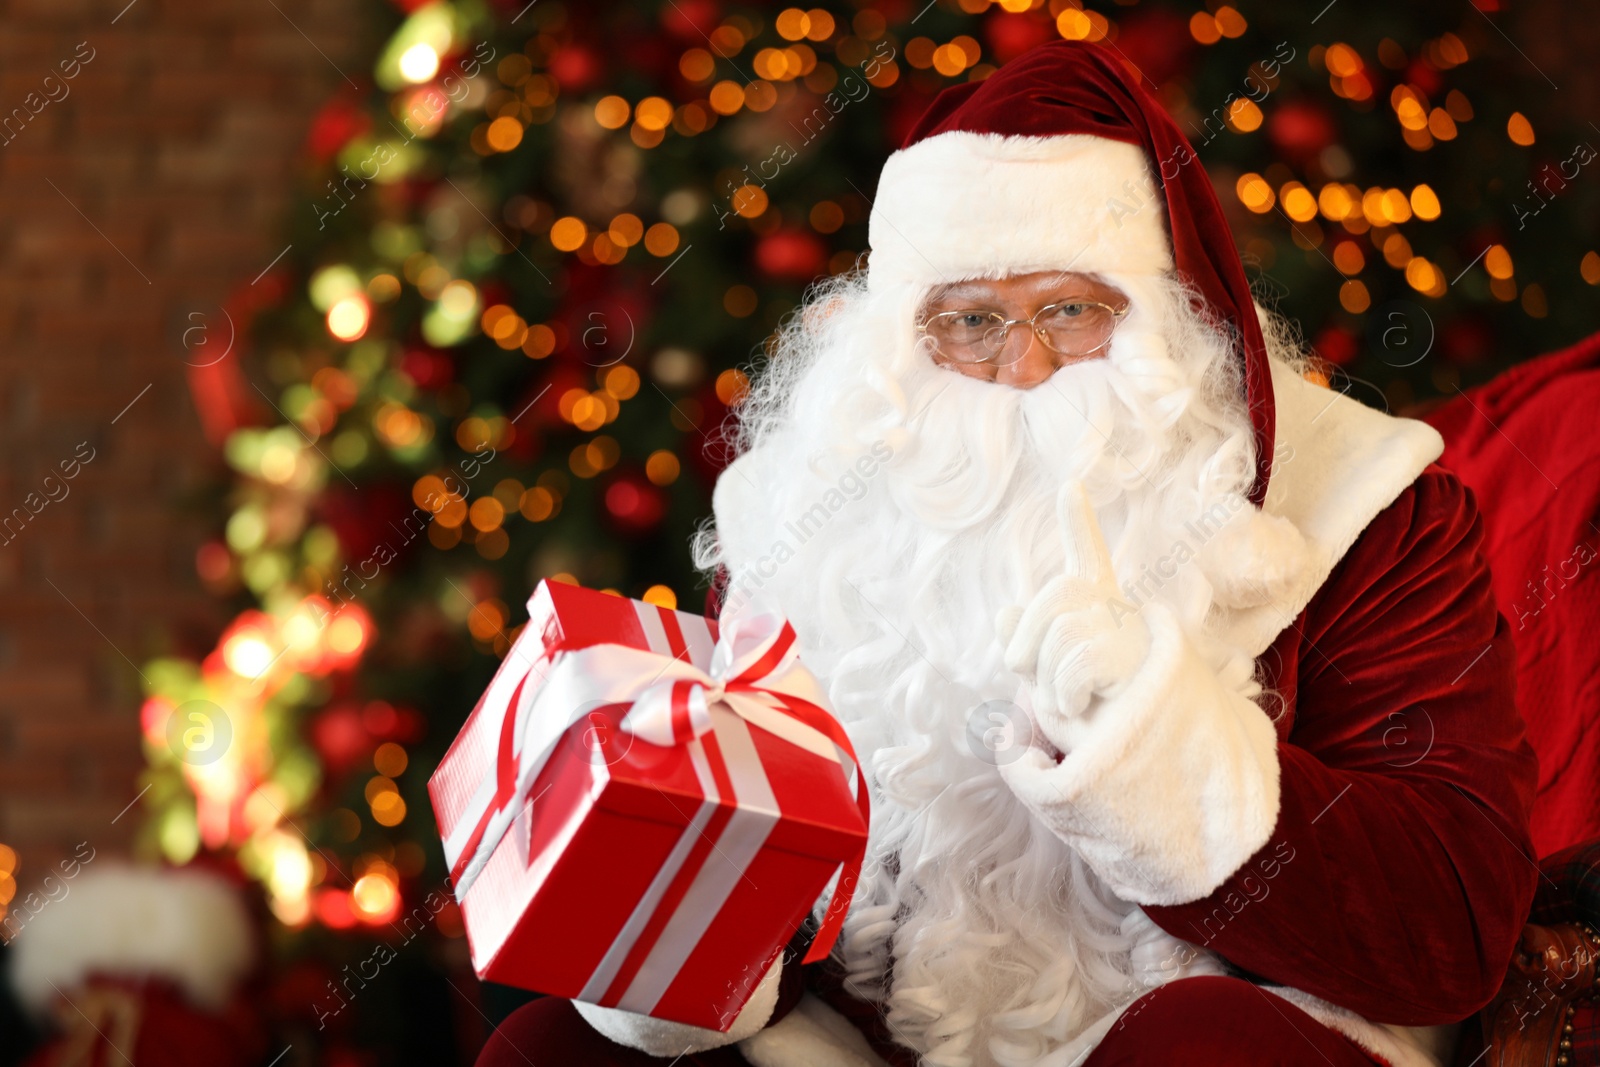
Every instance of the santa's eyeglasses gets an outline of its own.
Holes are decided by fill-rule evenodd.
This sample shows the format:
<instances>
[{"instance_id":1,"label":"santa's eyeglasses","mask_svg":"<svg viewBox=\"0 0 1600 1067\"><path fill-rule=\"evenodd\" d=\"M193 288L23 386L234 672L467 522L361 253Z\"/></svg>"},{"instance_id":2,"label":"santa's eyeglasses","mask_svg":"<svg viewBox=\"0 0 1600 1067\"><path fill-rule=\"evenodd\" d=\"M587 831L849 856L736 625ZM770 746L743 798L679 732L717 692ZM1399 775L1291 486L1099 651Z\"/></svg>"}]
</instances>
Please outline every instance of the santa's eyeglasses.
<instances>
[{"instance_id":1,"label":"santa's eyeglasses","mask_svg":"<svg viewBox=\"0 0 1600 1067\"><path fill-rule=\"evenodd\" d=\"M998 311L978 309L949 311L931 315L917 325L918 331L929 338L939 356L957 363L992 363L1004 367L1021 358L1028 346L1022 346L1005 356L1007 339L1012 327L1026 325L1050 351L1066 356L1088 356L1108 345L1119 321L1129 312L1127 307L1118 308L1093 300L1074 298L1047 304L1028 319L1008 319Z\"/></svg>"}]
</instances>

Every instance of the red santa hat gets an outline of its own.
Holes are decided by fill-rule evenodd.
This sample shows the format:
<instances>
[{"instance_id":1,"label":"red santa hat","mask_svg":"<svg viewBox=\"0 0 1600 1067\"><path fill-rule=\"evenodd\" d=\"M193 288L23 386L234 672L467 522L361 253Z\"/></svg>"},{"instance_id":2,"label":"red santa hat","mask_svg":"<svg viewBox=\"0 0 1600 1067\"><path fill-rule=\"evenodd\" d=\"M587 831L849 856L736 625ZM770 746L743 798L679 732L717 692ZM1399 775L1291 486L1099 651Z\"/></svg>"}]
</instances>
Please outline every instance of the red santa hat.
<instances>
[{"instance_id":1,"label":"red santa hat","mask_svg":"<svg viewBox=\"0 0 1600 1067\"><path fill-rule=\"evenodd\" d=\"M1185 135L1119 56L1094 44L1058 40L1033 48L986 79L943 90L884 166L869 223L869 287L899 283L931 284L975 277L993 278L1044 270L1151 275L1176 270L1206 301L1211 318L1235 331L1256 446L1256 475L1249 499L1258 506L1265 497L1272 456L1274 418L1270 366L1246 275L1211 182Z\"/></svg>"}]
</instances>

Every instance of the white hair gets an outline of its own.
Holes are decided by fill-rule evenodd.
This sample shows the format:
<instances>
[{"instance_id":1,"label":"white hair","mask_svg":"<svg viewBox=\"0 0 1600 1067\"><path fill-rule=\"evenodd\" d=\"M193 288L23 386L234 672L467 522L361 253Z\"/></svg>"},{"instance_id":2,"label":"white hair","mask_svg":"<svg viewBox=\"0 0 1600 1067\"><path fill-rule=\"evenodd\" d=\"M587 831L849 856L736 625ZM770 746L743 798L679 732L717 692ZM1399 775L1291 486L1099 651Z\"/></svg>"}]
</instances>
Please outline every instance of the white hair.
<instances>
[{"instance_id":1,"label":"white hair","mask_svg":"<svg viewBox=\"0 0 1600 1067\"><path fill-rule=\"evenodd\" d=\"M1071 364L1030 390L976 380L934 365L913 326L929 290L905 285L869 293L860 274L822 283L776 336L739 414L737 446L751 455L734 488L740 514L717 516L724 530L703 529L694 542L698 566L728 568L727 603L756 601L787 616L863 761L874 802L868 862L838 948L852 992L882 1004L891 1031L930 1067L1031 1064L1110 1008L1142 993L1129 956L1141 911L1114 896L1074 851L1028 815L1000 777L996 753L976 737L1021 682L1005 668L994 619L1000 607L1023 603L1063 566L1055 497L1067 479L1084 480L1112 551L1118 581L1135 607L1154 598L1171 605L1201 652L1224 679L1255 696L1254 661L1213 634L1207 624L1220 589L1248 588L1248 577L1230 572L1226 541L1259 514L1245 500L1256 462L1233 338L1201 316L1195 296L1170 276L1101 276L1132 302L1104 358Z\"/></svg>"}]
</instances>

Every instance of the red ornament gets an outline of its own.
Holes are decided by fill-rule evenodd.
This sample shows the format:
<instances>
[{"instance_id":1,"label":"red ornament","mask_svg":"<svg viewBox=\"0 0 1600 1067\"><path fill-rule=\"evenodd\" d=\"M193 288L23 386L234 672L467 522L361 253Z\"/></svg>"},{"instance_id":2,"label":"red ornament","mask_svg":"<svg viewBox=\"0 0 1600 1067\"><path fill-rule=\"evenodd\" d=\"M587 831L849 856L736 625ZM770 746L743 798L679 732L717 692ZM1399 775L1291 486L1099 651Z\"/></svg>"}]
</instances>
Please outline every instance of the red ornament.
<instances>
[{"instance_id":1,"label":"red ornament","mask_svg":"<svg viewBox=\"0 0 1600 1067\"><path fill-rule=\"evenodd\" d=\"M513 437L506 452L519 463L530 464L537 460L544 450L548 431L560 432L565 424L560 412L561 397L572 389L590 389L591 381L579 369L567 363L545 360L550 372L531 379L506 405L507 417L512 419Z\"/></svg>"},{"instance_id":2,"label":"red ornament","mask_svg":"<svg viewBox=\"0 0 1600 1067\"><path fill-rule=\"evenodd\" d=\"M808 232L799 230L779 230L760 239L755 251L756 264L764 274L777 279L801 282L809 281L823 270L828 250L821 239Z\"/></svg>"},{"instance_id":3,"label":"red ornament","mask_svg":"<svg viewBox=\"0 0 1600 1067\"><path fill-rule=\"evenodd\" d=\"M664 492L636 471L625 470L618 473L606 487L603 498L608 515L624 533L643 534L653 530L665 516L667 503Z\"/></svg>"},{"instance_id":4,"label":"red ornament","mask_svg":"<svg viewBox=\"0 0 1600 1067\"><path fill-rule=\"evenodd\" d=\"M187 378L196 411L208 440L219 449L236 428L265 424L271 412L244 376L241 356L248 348L250 326L258 312L281 301L288 287L288 270L281 266L253 283L239 282L222 306L218 316L207 314L197 320L191 314L183 338Z\"/></svg>"},{"instance_id":5,"label":"red ornament","mask_svg":"<svg viewBox=\"0 0 1600 1067\"><path fill-rule=\"evenodd\" d=\"M556 351L563 357L596 369L608 367L638 349L640 337L646 332L660 296L660 288L651 286L649 272L634 276L621 274L612 267L574 263L566 271L565 297L558 312L550 318L549 324L556 333Z\"/></svg>"},{"instance_id":6,"label":"red ornament","mask_svg":"<svg viewBox=\"0 0 1600 1067\"><path fill-rule=\"evenodd\" d=\"M515 298L510 289L503 281L488 279L483 282L479 289L479 293L482 306L487 307L497 304L510 304L514 302Z\"/></svg>"},{"instance_id":7,"label":"red ornament","mask_svg":"<svg viewBox=\"0 0 1600 1067\"><path fill-rule=\"evenodd\" d=\"M364 725L362 711L353 704L341 703L329 707L311 721L308 732L310 740L331 777L339 777L359 766L370 756L375 746L375 741Z\"/></svg>"},{"instance_id":8,"label":"red ornament","mask_svg":"<svg viewBox=\"0 0 1600 1067\"><path fill-rule=\"evenodd\" d=\"M682 40L703 47L706 39L717 26L721 16L721 5L714 0L678 0L662 8L661 25L668 33Z\"/></svg>"},{"instance_id":9,"label":"red ornament","mask_svg":"<svg viewBox=\"0 0 1600 1067\"><path fill-rule=\"evenodd\" d=\"M699 407L698 422L700 431L685 438L681 453L685 470L693 472L704 485L713 485L719 475L737 456L725 428L731 410L717 394L714 384L709 384L694 393L692 398Z\"/></svg>"},{"instance_id":10,"label":"red ornament","mask_svg":"<svg viewBox=\"0 0 1600 1067\"><path fill-rule=\"evenodd\" d=\"M1296 161L1315 155L1332 143L1337 133L1335 122L1326 109L1312 102L1301 100L1291 100L1271 110L1266 122L1266 132L1273 145L1285 155Z\"/></svg>"},{"instance_id":11,"label":"red ornament","mask_svg":"<svg viewBox=\"0 0 1600 1067\"><path fill-rule=\"evenodd\" d=\"M399 714L392 704L379 700L373 700L362 711L361 720L364 728L375 737L385 737L393 731L399 720Z\"/></svg>"},{"instance_id":12,"label":"red ornament","mask_svg":"<svg viewBox=\"0 0 1600 1067\"><path fill-rule=\"evenodd\" d=\"M223 541L213 540L202 544L196 553L195 562L196 574L208 585L221 587L229 584L234 576L233 567L233 556Z\"/></svg>"},{"instance_id":13,"label":"red ornament","mask_svg":"<svg viewBox=\"0 0 1600 1067\"><path fill-rule=\"evenodd\" d=\"M1441 354L1452 363L1461 366L1474 366L1486 362L1492 353L1494 345L1494 335L1487 325L1480 317L1456 317L1440 330L1440 344Z\"/></svg>"},{"instance_id":14,"label":"red ornament","mask_svg":"<svg viewBox=\"0 0 1600 1067\"><path fill-rule=\"evenodd\" d=\"M1354 361L1359 351L1358 339L1352 331L1336 325L1330 325L1322 330L1313 341L1315 353L1339 366L1347 366Z\"/></svg>"},{"instance_id":15,"label":"red ornament","mask_svg":"<svg viewBox=\"0 0 1600 1067\"><path fill-rule=\"evenodd\" d=\"M421 523L412 498L409 484L390 482L368 485L359 490L350 489L341 482L339 486L329 485L313 508L314 517L333 531L339 543L341 554L348 565L330 578L335 589L318 591L340 601L347 601L358 595L381 571L391 568L418 543Z\"/></svg>"},{"instance_id":16,"label":"red ornament","mask_svg":"<svg viewBox=\"0 0 1600 1067\"><path fill-rule=\"evenodd\" d=\"M1115 49L1144 75L1147 87L1164 85L1176 78L1185 78L1199 50L1188 29L1188 16L1165 8L1145 8L1119 18Z\"/></svg>"},{"instance_id":17,"label":"red ornament","mask_svg":"<svg viewBox=\"0 0 1600 1067\"><path fill-rule=\"evenodd\" d=\"M1437 95L1443 87L1442 75L1438 69L1418 58L1411 61L1405 70L1405 80L1431 98Z\"/></svg>"},{"instance_id":18,"label":"red ornament","mask_svg":"<svg viewBox=\"0 0 1600 1067\"><path fill-rule=\"evenodd\" d=\"M563 89L580 93L597 86L604 72L604 64L595 50L584 44L572 44L562 48L551 57L547 69Z\"/></svg>"},{"instance_id":19,"label":"red ornament","mask_svg":"<svg viewBox=\"0 0 1600 1067\"><path fill-rule=\"evenodd\" d=\"M985 20L983 32L988 45L988 52L995 62L1002 64L1054 36L1053 28L1047 20L1031 13L1017 14L1009 13L996 9Z\"/></svg>"},{"instance_id":20,"label":"red ornament","mask_svg":"<svg viewBox=\"0 0 1600 1067\"><path fill-rule=\"evenodd\" d=\"M454 366L449 356L436 349L419 347L407 350L401 359L399 369L421 388L432 391L442 388L450 383L453 378Z\"/></svg>"},{"instance_id":21,"label":"red ornament","mask_svg":"<svg viewBox=\"0 0 1600 1067\"><path fill-rule=\"evenodd\" d=\"M371 117L348 94L331 99L313 119L307 136L306 151L313 161L319 165L327 163L344 146L372 126Z\"/></svg>"},{"instance_id":22,"label":"red ornament","mask_svg":"<svg viewBox=\"0 0 1600 1067\"><path fill-rule=\"evenodd\" d=\"M393 741L405 744L412 744L422 739L426 732L426 724L420 713L410 708L397 708L386 701L375 700L368 703L361 712L362 725L374 742Z\"/></svg>"},{"instance_id":23,"label":"red ornament","mask_svg":"<svg viewBox=\"0 0 1600 1067\"><path fill-rule=\"evenodd\" d=\"M360 921L351 906L350 892L329 887L321 887L312 893L312 910L316 918L328 928L336 930L345 930L353 927Z\"/></svg>"}]
</instances>

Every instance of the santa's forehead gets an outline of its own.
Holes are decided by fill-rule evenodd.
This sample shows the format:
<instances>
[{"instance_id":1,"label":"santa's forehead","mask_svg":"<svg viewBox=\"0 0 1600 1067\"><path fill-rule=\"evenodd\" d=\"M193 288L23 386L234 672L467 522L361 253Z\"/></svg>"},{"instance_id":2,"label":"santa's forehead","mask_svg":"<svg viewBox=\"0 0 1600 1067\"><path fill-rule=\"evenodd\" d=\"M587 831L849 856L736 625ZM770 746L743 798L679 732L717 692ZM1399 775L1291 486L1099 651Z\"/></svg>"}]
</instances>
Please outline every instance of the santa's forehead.
<instances>
[{"instance_id":1,"label":"santa's forehead","mask_svg":"<svg viewBox=\"0 0 1600 1067\"><path fill-rule=\"evenodd\" d=\"M1070 284L1099 286L1116 284L1097 273L1058 269L1009 272L997 275L969 275L940 282L930 286L930 292L953 294L988 292L998 287L1015 288L1048 289Z\"/></svg>"}]
</instances>

